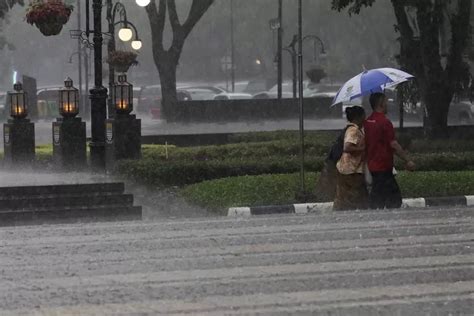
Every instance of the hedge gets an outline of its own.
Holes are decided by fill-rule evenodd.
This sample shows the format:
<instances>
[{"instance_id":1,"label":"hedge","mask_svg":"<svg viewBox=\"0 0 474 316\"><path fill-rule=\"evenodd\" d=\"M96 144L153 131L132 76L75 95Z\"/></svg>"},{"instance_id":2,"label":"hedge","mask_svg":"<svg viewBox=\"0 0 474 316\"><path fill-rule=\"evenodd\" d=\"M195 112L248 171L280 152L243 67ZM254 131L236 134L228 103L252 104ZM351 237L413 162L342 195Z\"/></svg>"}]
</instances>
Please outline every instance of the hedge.
<instances>
[{"instance_id":1,"label":"hedge","mask_svg":"<svg viewBox=\"0 0 474 316\"><path fill-rule=\"evenodd\" d=\"M169 161L166 162L148 159L144 159L137 161L122 161L117 165L116 173L134 181L141 183L159 186L181 186L214 179L246 175L254 175L278 173L291 173L299 170L299 160L295 157L288 159L276 159L272 158L264 160L222 160L185 162L179 161L175 162ZM322 158L308 159L305 164L306 171L317 171L322 169L324 161Z\"/></svg>"},{"instance_id":2,"label":"hedge","mask_svg":"<svg viewBox=\"0 0 474 316\"><path fill-rule=\"evenodd\" d=\"M292 173L298 171L300 167L298 156L284 157L270 157L263 158L214 160L206 161L188 161L172 160L164 161L147 158L137 161L123 161L118 164L116 173L141 183L162 186L181 186L215 179L238 176L251 175ZM474 152L454 153L420 154L414 156L418 171L455 171L474 170ZM308 156L305 165L307 171L317 172L322 170L324 163L324 157L314 157ZM403 164L397 161L396 168L403 171Z\"/></svg>"},{"instance_id":3,"label":"hedge","mask_svg":"<svg viewBox=\"0 0 474 316\"><path fill-rule=\"evenodd\" d=\"M280 174L276 175L244 176L207 181L185 187L181 192L185 199L192 203L209 209L222 211L228 207L241 206L276 205L297 203L295 196L299 186L299 174ZM474 194L474 171L465 171L463 172L402 172L397 177L404 197L436 197L466 195ZM314 189L318 174L309 173L306 179L307 189Z\"/></svg>"}]
</instances>

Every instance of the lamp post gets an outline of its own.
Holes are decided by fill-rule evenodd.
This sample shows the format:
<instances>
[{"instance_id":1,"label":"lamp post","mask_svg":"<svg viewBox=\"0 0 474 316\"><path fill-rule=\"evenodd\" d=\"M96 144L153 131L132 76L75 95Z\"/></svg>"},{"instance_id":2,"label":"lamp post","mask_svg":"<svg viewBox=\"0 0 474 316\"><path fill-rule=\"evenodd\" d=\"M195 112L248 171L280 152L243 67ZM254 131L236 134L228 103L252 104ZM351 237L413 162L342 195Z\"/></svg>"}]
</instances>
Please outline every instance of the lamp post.
<instances>
[{"instance_id":1,"label":"lamp post","mask_svg":"<svg viewBox=\"0 0 474 316\"><path fill-rule=\"evenodd\" d=\"M125 74L118 75L118 81L114 84L112 92L112 103L114 107L115 114L113 118L109 118L106 122L106 165L108 170L113 169L116 161L122 159L139 159L141 156L141 120L137 119L135 115L130 114L133 110L133 85L128 82Z\"/></svg>"},{"instance_id":2,"label":"lamp post","mask_svg":"<svg viewBox=\"0 0 474 316\"><path fill-rule=\"evenodd\" d=\"M92 9L93 7L93 28L94 66L94 87L90 90L91 108L91 134L90 153L91 165L94 170L105 170L105 122L107 114L107 90L103 85L102 77L103 73L102 66L102 46L103 42L102 27L102 0L93 0ZM89 22L86 23L87 33L89 33ZM86 7L89 8L89 0L86 0Z\"/></svg>"},{"instance_id":3,"label":"lamp post","mask_svg":"<svg viewBox=\"0 0 474 316\"><path fill-rule=\"evenodd\" d=\"M9 119L7 123L4 124L4 160L7 165L18 165L25 166L29 165L34 161L35 155L35 138L34 123L27 119L28 113L27 103L28 99L28 94L24 91L21 83L18 82L14 84L14 90L9 92L8 91L7 99L10 106L10 115L13 119Z\"/></svg>"},{"instance_id":4,"label":"lamp post","mask_svg":"<svg viewBox=\"0 0 474 316\"><path fill-rule=\"evenodd\" d=\"M91 108L91 132L90 155L91 165L94 170L100 171L105 170L105 132L106 134L105 122L107 118L107 90L103 85L103 71L102 67L103 61L102 47L103 43L102 22L102 12L103 0L92 0L93 22L93 29L90 28L90 6L91 0L86 0L86 30L71 30L71 37L76 38L80 38L84 44L94 48L94 87L90 90ZM129 25L136 29L126 18L124 11L123 15L125 20L115 23L115 14L117 8L121 8L125 9L122 4L116 4L115 10L111 0L106 0L107 16L109 24L109 33L111 40L108 45L109 49L115 49L115 43L114 39L115 31L115 26L122 23L124 26L121 31L120 38L131 38ZM136 32L136 38L132 43L132 48L141 48L142 44ZM112 71L109 80L110 87L112 87L115 79ZM150 2L146 0L139 0L137 4L142 5L146 5ZM92 33L93 37L92 43L88 40ZM114 114L113 109L110 109L109 113ZM109 104L111 104L111 98L109 98Z\"/></svg>"},{"instance_id":5,"label":"lamp post","mask_svg":"<svg viewBox=\"0 0 474 316\"><path fill-rule=\"evenodd\" d=\"M293 90L293 98L297 99L298 93L298 53L296 47L299 41L298 35L294 35L292 41L288 46L283 48L283 50L289 53L291 57L292 68ZM303 43L309 39L313 39L314 43L314 54L313 58L316 59L317 52L316 45L317 41L321 45L321 49L320 54L322 55L326 55L325 47L323 42L320 38L315 35L308 35L303 38Z\"/></svg>"},{"instance_id":6,"label":"lamp post","mask_svg":"<svg viewBox=\"0 0 474 316\"><path fill-rule=\"evenodd\" d=\"M135 38L131 43L132 49L138 50L142 48L142 42L138 35L138 31L134 24L128 20L125 6L120 2L113 4L111 0L106 0L107 11L108 31L111 37L108 43L108 53L109 55L116 50L115 33L115 26L121 24L124 26L119 30L118 36L121 41L127 42L133 39L133 30L135 33ZM109 64L109 90L112 91L115 81L115 70L113 65ZM115 113L111 93L108 100L108 117L110 118L114 117ZM141 6L146 6L149 2L141 0L136 3ZM121 19L120 21L116 22L117 15L119 15Z\"/></svg>"},{"instance_id":7,"label":"lamp post","mask_svg":"<svg viewBox=\"0 0 474 316\"><path fill-rule=\"evenodd\" d=\"M282 15L282 0L278 0L278 19L279 23L278 32L278 50L277 54L278 72L277 76L278 78L278 99L282 99L282 83L283 79L282 54L283 49L282 45L283 41Z\"/></svg>"},{"instance_id":8,"label":"lamp post","mask_svg":"<svg viewBox=\"0 0 474 316\"><path fill-rule=\"evenodd\" d=\"M59 112L61 116L53 124L53 159L58 166L66 170L78 170L83 169L87 165L86 134L86 124L77 116L80 111L79 103L80 99L79 90L75 88L71 79L67 78L64 83L64 87L59 92Z\"/></svg>"},{"instance_id":9,"label":"lamp post","mask_svg":"<svg viewBox=\"0 0 474 316\"><path fill-rule=\"evenodd\" d=\"M235 92L235 54L234 33L234 0L230 0L230 13L231 17L230 17L231 37L231 74L232 92Z\"/></svg>"},{"instance_id":10,"label":"lamp post","mask_svg":"<svg viewBox=\"0 0 474 316\"><path fill-rule=\"evenodd\" d=\"M300 194L302 194L303 199L306 200L305 170L304 169L305 158L304 141L304 110L303 87L303 43L302 20L302 0L298 0L298 58L299 80L299 124L300 146Z\"/></svg>"}]
</instances>

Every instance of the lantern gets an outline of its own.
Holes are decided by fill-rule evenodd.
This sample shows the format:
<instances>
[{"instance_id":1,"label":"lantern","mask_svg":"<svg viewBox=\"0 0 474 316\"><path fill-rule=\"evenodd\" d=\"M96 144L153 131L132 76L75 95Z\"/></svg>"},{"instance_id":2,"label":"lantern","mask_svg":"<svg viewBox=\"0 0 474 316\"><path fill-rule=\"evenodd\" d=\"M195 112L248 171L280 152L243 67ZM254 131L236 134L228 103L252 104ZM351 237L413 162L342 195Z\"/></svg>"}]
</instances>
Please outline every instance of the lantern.
<instances>
[{"instance_id":1,"label":"lantern","mask_svg":"<svg viewBox=\"0 0 474 316\"><path fill-rule=\"evenodd\" d=\"M114 95L113 95L116 113L121 114L128 114L132 112L133 108L133 85L127 82L127 75L118 75L118 82L114 86Z\"/></svg>"},{"instance_id":2,"label":"lantern","mask_svg":"<svg viewBox=\"0 0 474 316\"><path fill-rule=\"evenodd\" d=\"M65 118L72 118L78 115L79 111L79 93L77 88L73 87L73 83L72 79L68 78L64 81L65 86L59 91L59 113Z\"/></svg>"},{"instance_id":3,"label":"lantern","mask_svg":"<svg viewBox=\"0 0 474 316\"><path fill-rule=\"evenodd\" d=\"M14 84L14 91L8 92L8 97L11 107L11 111L10 115L15 119L21 119L26 118L28 114L27 111L27 94L23 90L22 84L18 82L18 83Z\"/></svg>"}]
</instances>

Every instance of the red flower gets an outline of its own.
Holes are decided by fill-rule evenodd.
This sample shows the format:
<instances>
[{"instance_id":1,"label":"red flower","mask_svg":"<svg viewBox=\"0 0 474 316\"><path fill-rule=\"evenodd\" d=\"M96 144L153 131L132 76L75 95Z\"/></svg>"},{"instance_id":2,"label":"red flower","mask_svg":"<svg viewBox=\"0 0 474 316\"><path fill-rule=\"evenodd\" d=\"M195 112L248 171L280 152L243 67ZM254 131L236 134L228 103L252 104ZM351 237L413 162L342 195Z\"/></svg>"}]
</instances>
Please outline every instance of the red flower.
<instances>
[{"instance_id":1,"label":"red flower","mask_svg":"<svg viewBox=\"0 0 474 316\"><path fill-rule=\"evenodd\" d=\"M29 24L33 24L56 23L65 24L68 20L73 10L73 6L67 5L60 0L33 0L30 4L27 10L26 19Z\"/></svg>"}]
</instances>

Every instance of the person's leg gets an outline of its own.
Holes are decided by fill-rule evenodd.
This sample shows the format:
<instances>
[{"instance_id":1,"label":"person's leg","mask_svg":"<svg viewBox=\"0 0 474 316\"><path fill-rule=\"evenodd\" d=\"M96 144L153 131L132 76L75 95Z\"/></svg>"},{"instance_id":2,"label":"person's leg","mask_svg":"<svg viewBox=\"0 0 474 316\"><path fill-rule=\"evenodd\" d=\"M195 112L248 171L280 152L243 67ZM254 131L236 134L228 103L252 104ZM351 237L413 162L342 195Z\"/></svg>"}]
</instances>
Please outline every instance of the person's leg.
<instances>
[{"instance_id":1,"label":"person's leg","mask_svg":"<svg viewBox=\"0 0 474 316\"><path fill-rule=\"evenodd\" d=\"M387 208L394 209L400 208L402 205L402 197L400 189L395 177L392 172L387 178L386 183L387 192L386 195L386 201L385 203Z\"/></svg>"},{"instance_id":2,"label":"person's leg","mask_svg":"<svg viewBox=\"0 0 474 316\"><path fill-rule=\"evenodd\" d=\"M353 186L353 193L354 191L352 203L353 205L353 209L364 210L369 208L369 199L367 187L364 174L356 174L354 175Z\"/></svg>"},{"instance_id":3,"label":"person's leg","mask_svg":"<svg viewBox=\"0 0 474 316\"><path fill-rule=\"evenodd\" d=\"M369 204L371 209L383 209L385 206L385 195L386 195L384 191L384 178L383 173L379 172L373 172L372 175L372 187L370 193L369 200Z\"/></svg>"}]
</instances>

